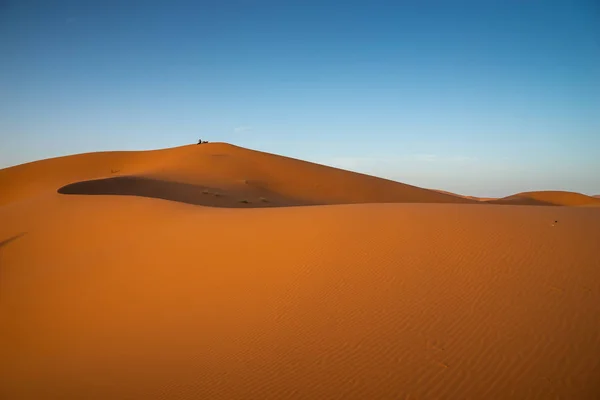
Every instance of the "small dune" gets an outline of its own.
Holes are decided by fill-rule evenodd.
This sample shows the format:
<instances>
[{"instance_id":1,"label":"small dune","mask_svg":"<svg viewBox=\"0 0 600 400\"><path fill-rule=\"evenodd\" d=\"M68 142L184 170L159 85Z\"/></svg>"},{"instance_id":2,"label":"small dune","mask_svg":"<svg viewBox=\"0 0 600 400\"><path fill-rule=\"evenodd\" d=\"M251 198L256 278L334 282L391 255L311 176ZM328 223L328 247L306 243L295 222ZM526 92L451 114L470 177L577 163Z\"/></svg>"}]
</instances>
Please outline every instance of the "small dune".
<instances>
[{"instance_id":1,"label":"small dune","mask_svg":"<svg viewBox=\"0 0 600 400\"><path fill-rule=\"evenodd\" d=\"M489 204L512 205L534 205L557 206L581 206L600 205L600 199L574 192L560 191L534 191L530 192L525 192L517 194L500 199L487 201Z\"/></svg>"}]
</instances>

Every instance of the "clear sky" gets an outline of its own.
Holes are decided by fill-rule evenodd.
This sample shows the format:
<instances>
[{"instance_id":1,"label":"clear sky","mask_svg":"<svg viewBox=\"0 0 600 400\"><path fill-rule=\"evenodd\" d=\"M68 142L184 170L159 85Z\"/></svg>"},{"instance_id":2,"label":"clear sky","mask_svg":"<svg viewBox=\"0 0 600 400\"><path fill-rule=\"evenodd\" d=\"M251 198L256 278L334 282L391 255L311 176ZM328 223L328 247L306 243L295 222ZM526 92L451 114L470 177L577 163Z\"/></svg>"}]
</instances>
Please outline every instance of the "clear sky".
<instances>
[{"instance_id":1,"label":"clear sky","mask_svg":"<svg viewBox=\"0 0 600 400\"><path fill-rule=\"evenodd\" d=\"M0 0L0 168L52 156L92 151L164 148L205 140L220 141L390 178L406 183L480 196L501 196L527 190L554 189L600 194L600 3L596 0L397 0L393 1L233 0L190 1Z\"/></svg>"}]
</instances>

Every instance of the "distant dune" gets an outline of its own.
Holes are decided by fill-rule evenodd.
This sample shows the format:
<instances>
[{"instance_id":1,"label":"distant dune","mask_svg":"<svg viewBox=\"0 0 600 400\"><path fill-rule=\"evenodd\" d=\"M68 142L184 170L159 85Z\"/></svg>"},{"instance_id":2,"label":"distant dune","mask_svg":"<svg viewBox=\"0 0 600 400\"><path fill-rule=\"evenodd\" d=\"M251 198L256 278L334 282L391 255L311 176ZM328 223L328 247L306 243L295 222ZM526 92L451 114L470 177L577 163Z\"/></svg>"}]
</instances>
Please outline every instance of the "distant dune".
<instances>
[{"instance_id":1,"label":"distant dune","mask_svg":"<svg viewBox=\"0 0 600 400\"><path fill-rule=\"evenodd\" d=\"M566 206L579 206L600 205L600 199L578 193L562 191L535 191L533 192L525 192L500 199L488 201L491 204L518 205L543 205Z\"/></svg>"},{"instance_id":2,"label":"distant dune","mask_svg":"<svg viewBox=\"0 0 600 400\"><path fill-rule=\"evenodd\" d=\"M267 399L597 399L600 392L600 268L600 208L567 206L589 205L593 197L564 192L524 193L488 203L225 144L207 144L144 152L101 152L51 159L0 170L0 395L2 399L74 400L79 399L214 399L218 400ZM560 204L568 207L524 207L519 204Z\"/></svg>"}]
</instances>

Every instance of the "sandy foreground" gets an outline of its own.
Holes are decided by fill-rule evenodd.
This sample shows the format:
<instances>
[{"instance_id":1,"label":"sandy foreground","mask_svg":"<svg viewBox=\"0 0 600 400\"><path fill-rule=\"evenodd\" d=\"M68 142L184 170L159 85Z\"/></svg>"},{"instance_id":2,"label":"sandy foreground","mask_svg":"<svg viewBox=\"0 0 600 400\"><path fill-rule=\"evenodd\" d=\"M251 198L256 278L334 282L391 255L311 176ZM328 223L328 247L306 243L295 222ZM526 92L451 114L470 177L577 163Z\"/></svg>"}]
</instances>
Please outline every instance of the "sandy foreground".
<instances>
[{"instance_id":1,"label":"sandy foreground","mask_svg":"<svg viewBox=\"0 0 600 400\"><path fill-rule=\"evenodd\" d=\"M46 160L0 171L0 399L596 399L600 398L600 211L592 197L562 192L539 192L519 196L546 203L574 202L582 206L497 205L221 144L212 144L146 152L96 153Z\"/></svg>"}]
</instances>

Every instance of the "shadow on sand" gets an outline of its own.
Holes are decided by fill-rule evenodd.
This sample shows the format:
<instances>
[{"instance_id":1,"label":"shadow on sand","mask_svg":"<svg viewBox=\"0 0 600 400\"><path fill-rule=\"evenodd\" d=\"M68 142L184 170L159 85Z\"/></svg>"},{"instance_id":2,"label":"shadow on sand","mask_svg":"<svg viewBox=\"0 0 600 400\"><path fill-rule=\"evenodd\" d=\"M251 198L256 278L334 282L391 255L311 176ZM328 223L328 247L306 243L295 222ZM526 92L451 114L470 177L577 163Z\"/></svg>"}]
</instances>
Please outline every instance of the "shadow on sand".
<instances>
[{"instance_id":1,"label":"shadow on sand","mask_svg":"<svg viewBox=\"0 0 600 400\"><path fill-rule=\"evenodd\" d=\"M514 196L516 197L512 197L501 199L485 201L486 204L501 205L515 205L536 206L561 206L553 203L535 199L524 197Z\"/></svg>"},{"instance_id":2,"label":"shadow on sand","mask_svg":"<svg viewBox=\"0 0 600 400\"><path fill-rule=\"evenodd\" d=\"M58 193L69 195L116 195L135 196L162 199L196 205L227 208L257 208L302 205L288 199L283 199L263 189L255 192L239 194L234 198L226 195L221 191L210 187L134 176L121 176L73 183L58 189ZM268 201L260 201L260 197L268 199Z\"/></svg>"}]
</instances>

